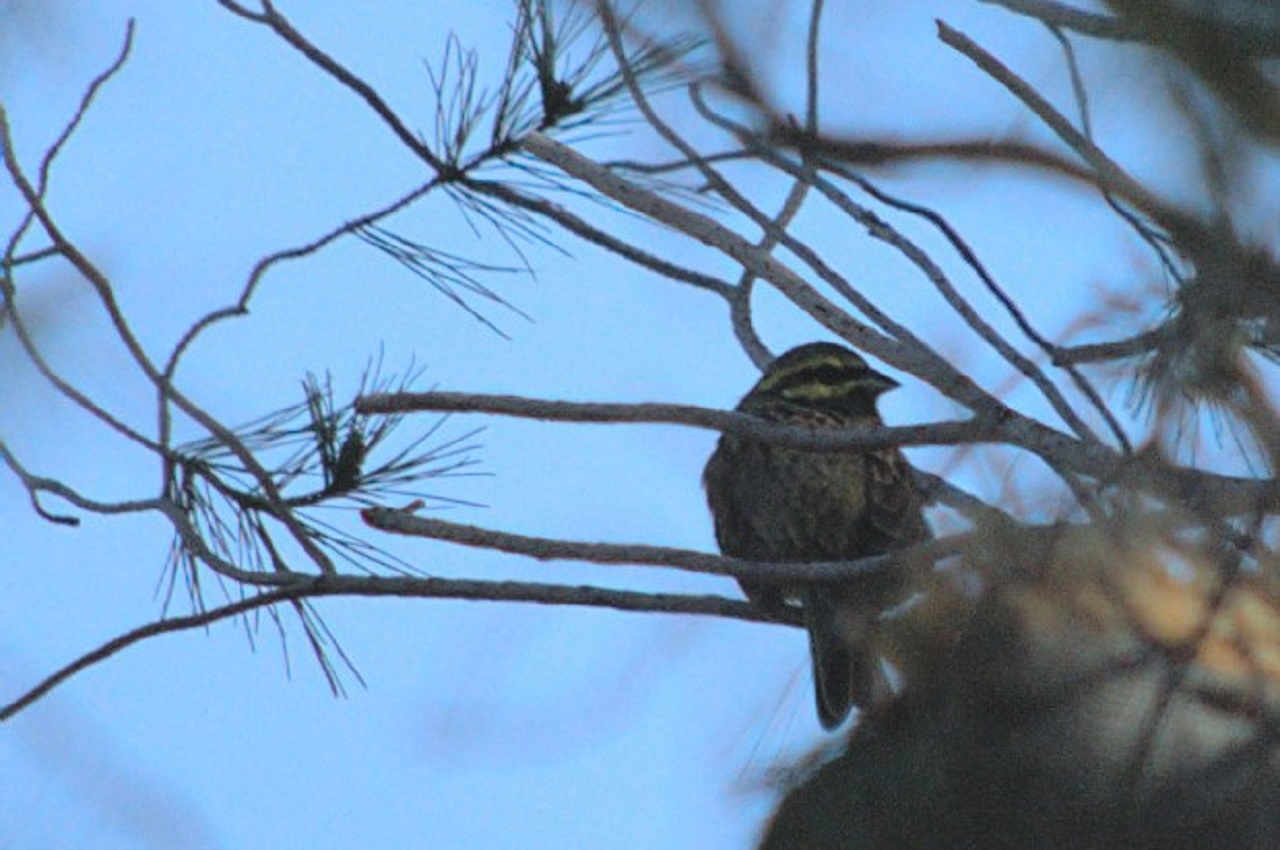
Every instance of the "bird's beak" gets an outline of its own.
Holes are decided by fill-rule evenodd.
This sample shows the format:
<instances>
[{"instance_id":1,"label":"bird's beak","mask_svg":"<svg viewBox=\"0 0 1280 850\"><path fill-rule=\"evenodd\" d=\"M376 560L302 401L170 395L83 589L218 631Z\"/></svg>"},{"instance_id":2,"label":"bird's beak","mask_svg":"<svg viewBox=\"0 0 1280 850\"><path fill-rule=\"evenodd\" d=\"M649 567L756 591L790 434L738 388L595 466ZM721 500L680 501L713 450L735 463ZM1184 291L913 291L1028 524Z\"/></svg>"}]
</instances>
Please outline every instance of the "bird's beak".
<instances>
[{"instance_id":1,"label":"bird's beak","mask_svg":"<svg viewBox=\"0 0 1280 850\"><path fill-rule=\"evenodd\" d=\"M900 386L899 382L889 376L870 370L865 384L877 395L879 395Z\"/></svg>"}]
</instances>

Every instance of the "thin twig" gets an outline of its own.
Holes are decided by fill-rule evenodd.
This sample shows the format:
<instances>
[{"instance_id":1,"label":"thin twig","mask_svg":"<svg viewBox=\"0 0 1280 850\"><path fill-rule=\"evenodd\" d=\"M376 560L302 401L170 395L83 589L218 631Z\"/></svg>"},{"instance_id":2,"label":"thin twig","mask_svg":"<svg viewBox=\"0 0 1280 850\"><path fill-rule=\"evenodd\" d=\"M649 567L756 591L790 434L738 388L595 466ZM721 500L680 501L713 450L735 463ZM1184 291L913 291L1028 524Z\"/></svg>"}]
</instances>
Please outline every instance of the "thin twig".
<instances>
[{"instance_id":1,"label":"thin twig","mask_svg":"<svg viewBox=\"0 0 1280 850\"><path fill-rule=\"evenodd\" d=\"M584 219L558 204L544 199L531 197L500 183L467 178L461 183L469 190L492 197L545 218L586 241L612 252L637 265L676 281L683 282L716 294L727 299L732 297L733 285L719 278L681 266L655 254L646 251L594 226Z\"/></svg>"},{"instance_id":2,"label":"thin twig","mask_svg":"<svg viewBox=\"0 0 1280 850\"><path fill-rule=\"evenodd\" d=\"M936 21L940 40L969 59L988 75L1006 88L1047 125L1053 132L1091 167L1101 185L1133 201L1137 206L1158 218L1162 218L1160 212L1168 207L1127 173L1024 80L966 35L941 21Z\"/></svg>"},{"instance_id":3,"label":"thin twig","mask_svg":"<svg viewBox=\"0 0 1280 850\"><path fill-rule=\"evenodd\" d=\"M125 437L152 450L158 450L160 446L110 413L77 389L54 370L40 352L17 308L14 297L16 289L7 274L10 268L35 259L63 254L62 247L55 239L55 244L23 257L10 260L32 223L38 220L37 204L30 204L23 220L10 238L5 252L4 275L0 280L3 296L0 303L8 305L10 318L21 345L42 376L61 393L82 409ZM131 52L135 27L131 18L127 24L123 42L116 56L106 68L94 77L83 94L75 112L43 155L37 174L36 186L32 188L33 196L42 202L47 190L53 161L83 121L100 91L123 67ZM0 103L0 143L6 168L20 190L26 178L20 168L12 141L7 113Z\"/></svg>"},{"instance_id":4,"label":"thin twig","mask_svg":"<svg viewBox=\"0 0 1280 850\"><path fill-rule=\"evenodd\" d=\"M1037 331L1020 307L1008 293L993 277L970 246L941 214L929 208L889 195L867 180L844 167L827 162L826 167L852 181L873 197L894 208L922 217L938 229L1025 335L1055 364L1067 371L1072 380L1107 424L1125 455L1132 452L1131 444L1122 426L1091 384L1071 363L1058 363L1056 356L1059 348ZM977 315L971 308L961 316ZM1025 372L1016 361L1014 366Z\"/></svg>"},{"instance_id":5,"label":"thin twig","mask_svg":"<svg viewBox=\"0 0 1280 850\"><path fill-rule=\"evenodd\" d=\"M208 313L190 327L177 342L166 363L164 373L166 378L171 379L185 351L209 327L226 319L247 314L250 302L265 274L277 264L311 256L343 236L350 235L365 227L376 223L402 210L440 185L439 181L433 179L377 209L347 221L324 234L303 244L273 252L260 258L253 266L235 304Z\"/></svg>"},{"instance_id":6,"label":"thin twig","mask_svg":"<svg viewBox=\"0 0 1280 850\"><path fill-rule=\"evenodd\" d=\"M38 182L39 194L43 197L47 191L50 172L53 162L83 121L94 101L101 90L123 67L131 53L135 29L135 19L129 18L126 24L125 36L120 49L112 63L91 80L83 95L70 121L66 124L56 140L50 145L42 159L38 174ZM29 212L19 233L33 220L33 214Z\"/></svg>"},{"instance_id":7,"label":"thin twig","mask_svg":"<svg viewBox=\"0 0 1280 850\"><path fill-rule=\"evenodd\" d=\"M775 256L706 215L681 206L611 172L576 151L541 134L533 133L524 140L525 149L634 211L670 227L725 254L777 288L795 304L833 332L880 359L914 375L934 375L933 385L969 408L998 402L969 378L923 346L905 345L858 320L809 285L803 278ZM767 216L759 223L776 234L781 244L793 251L806 250L798 241L773 229L771 220ZM817 263L824 274L835 274L811 251L805 251L805 262Z\"/></svg>"},{"instance_id":8,"label":"thin twig","mask_svg":"<svg viewBox=\"0 0 1280 850\"><path fill-rule=\"evenodd\" d=\"M230 0L218 0L220 5L239 16L268 27L287 43L344 87L351 91L364 101L400 141L407 148L430 167L440 177L444 177L451 168L427 146L402 120L373 87L323 51L299 32L284 15L277 11L270 0L261 0L264 12L259 14L252 13Z\"/></svg>"},{"instance_id":9,"label":"thin twig","mask_svg":"<svg viewBox=\"0 0 1280 850\"><path fill-rule=\"evenodd\" d=\"M819 131L819 117L818 113L819 99L819 38L824 5L823 0L812 0L806 44L806 108L805 125L807 132L816 136Z\"/></svg>"},{"instance_id":10,"label":"thin twig","mask_svg":"<svg viewBox=\"0 0 1280 850\"><path fill-rule=\"evenodd\" d=\"M1107 361L1145 355L1157 350L1168 335L1168 327L1161 326L1126 339L1096 343L1087 343L1066 347L1056 347L1055 352L1055 361L1063 363L1083 363Z\"/></svg>"},{"instance_id":11,"label":"thin twig","mask_svg":"<svg viewBox=\"0 0 1280 850\"><path fill-rule=\"evenodd\" d=\"M309 536L291 512L284 508L279 491L271 475L229 429L177 390L158 369L141 344L119 306L111 283L104 273L65 236L17 161L4 108L0 104L0 151L12 182L31 209L56 248L86 280L97 295L117 335L141 371L156 388L162 399L167 398L228 446L261 486L265 497L276 511L279 519L289 530L299 545L322 571L334 571L331 561Z\"/></svg>"},{"instance_id":12,"label":"thin twig","mask_svg":"<svg viewBox=\"0 0 1280 850\"><path fill-rule=\"evenodd\" d=\"M752 294L757 277L749 268L744 268L730 299L730 319L735 336L748 356L757 367L763 370L773 358L755 329L752 316ZM796 180L793 184L781 208L772 221L773 229L768 229L757 244L763 251L771 251L778 243L776 234L785 232L801 209L809 188L804 182Z\"/></svg>"},{"instance_id":13,"label":"thin twig","mask_svg":"<svg viewBox=\"0 0 1280 850\"><path fill-rule=\"evenodd\" d=\"M922 272L948 303L982 339L1037 386L1058 415L1083 439L1097 442L1098 438L1038 366L1019 352L973 308L924 249L870 210L857 203L806 163L797 164L771 150L745 128L715 113L702 99L696 86L691 92L701 115L737 137L745 145L752 148L761 160L814 187L843 213L864 227L870 235L897 250ZM848 287L837 285L838 291L900 341L932 360L935 371L958 372L921 340L898 323L893 321L868 299ZM784 234L784 244L816 268L821 269L807 256L812 252L805 246L793 244ZM836 285L833 275L823 274L824 278Z\"/></svg>"}]
</instances>

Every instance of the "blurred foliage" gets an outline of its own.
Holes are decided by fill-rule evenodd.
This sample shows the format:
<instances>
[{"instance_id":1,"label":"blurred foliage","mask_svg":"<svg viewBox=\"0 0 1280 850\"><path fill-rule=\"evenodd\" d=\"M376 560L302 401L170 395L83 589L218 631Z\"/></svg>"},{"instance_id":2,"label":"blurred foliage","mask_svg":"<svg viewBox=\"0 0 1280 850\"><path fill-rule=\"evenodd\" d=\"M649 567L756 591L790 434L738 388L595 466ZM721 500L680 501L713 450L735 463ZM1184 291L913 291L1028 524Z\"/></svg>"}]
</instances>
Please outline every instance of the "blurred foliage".
<instances>
[{"instance_id":1,"label":"blurred foliage","mask_svg":"<svg viewBox=\"0 0 1280 850\"><path fill-rule=\"evenodd\" d=\"M762 844L766 848L1002 847L1265 847L1280 843L1280 765L1274 756L1280 741L1280 621L1273 560L1242 559L1207 539L1187 541L1185 523L1134 519L1115 527L984 534L951 571L934 576L925 601L896 622L897 656L907 684L900 699L861 719L839 758L816 767L783 801Z\"/></svg>"}]
</instances>

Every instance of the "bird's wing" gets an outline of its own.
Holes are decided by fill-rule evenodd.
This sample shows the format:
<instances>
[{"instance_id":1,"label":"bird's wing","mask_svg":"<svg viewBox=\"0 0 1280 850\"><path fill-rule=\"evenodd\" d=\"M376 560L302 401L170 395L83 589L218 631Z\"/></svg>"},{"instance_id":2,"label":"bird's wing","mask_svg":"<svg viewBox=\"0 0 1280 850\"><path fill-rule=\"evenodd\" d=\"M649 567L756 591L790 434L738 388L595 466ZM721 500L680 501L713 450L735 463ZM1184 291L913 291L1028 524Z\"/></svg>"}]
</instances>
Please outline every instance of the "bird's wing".
<instances>
[{"instance_id":1,"label":"bird's wing","mask_svg":"<svg viewBox=\"0 0 1280 850\"><path fill-rule=\"evenodd\" d=\"M704 471L703 484L714 507L712 511L717 542L723 555L754 560L775 560L778 530L761 524L778 522L777 511L770 509L767 503L770 489L750 480L769 464L767 454L758 443L726 437L720 440ZM740 580L740 584L751 601L770 607L779 607L785 605L785 594L781 588L768 582Z\"/></svg>"},{"instance_id":2,"label":"bird's wing","mask_svg":"<svg viewBox=\"0 0 1280 850\"><path fill-rule=\"evenodd\" d=\"M906 546L928 539L930 533L923 517L921 500L915 485L912 471L901 452L890 449L868 452L865 457L866 481L866 505L864 513L865 528L875 540L873 548L882 550Z\"/></svg>"}]
</instances>

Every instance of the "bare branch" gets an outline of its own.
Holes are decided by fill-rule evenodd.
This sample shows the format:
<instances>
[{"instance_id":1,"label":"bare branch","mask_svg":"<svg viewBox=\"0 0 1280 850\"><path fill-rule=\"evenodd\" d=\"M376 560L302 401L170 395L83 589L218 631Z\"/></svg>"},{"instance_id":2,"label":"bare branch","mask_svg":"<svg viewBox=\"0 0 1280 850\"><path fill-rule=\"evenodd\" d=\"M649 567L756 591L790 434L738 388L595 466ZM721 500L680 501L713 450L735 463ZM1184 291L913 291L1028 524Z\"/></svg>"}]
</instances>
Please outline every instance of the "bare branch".
<instances>
[{"instance_id":1,"label":"bare branch","mask_svg":"<svg viewBox=\"0 0 1280 850\"><path fill-rule=\"evenodd\" d=\"M1144 41L1142 30L1119 18L1091 13L1053 0L979 0L983 2L1003 7L1013 12L1035 18L1048 25L1070 29L1095 38L1123 41Z\"/></svg>"},{"instance_id":2,"label":"bare branch","mask_svg":"<svg viewBox=\"0 0 1280 850\"><path fill-rule=\"evenodd\" d=\"M223 320L247 314L250 302L261 280L269 270L279 263L300 259L313 255L343 236L351 235L363 228L376 223L404 209L441 185L439 181L433 179L379 208L343 223L324 234L304 244L273 252L259 259L252 268L235 304L208 313L186 331L175 346L165 366L164 375L168 380L172 378L185 351L209 327Z\"/></svg>"},{"instance_id":3,"label":"bare branch","mask_svg":"<svg viewBox=\"0 0 1280 850\"><path fill-rule=\"evenodd\" d=\"M57 249L86 280L97 295L116 333L140 370L155 386L163 399L168 398L233 450L244 465L257 479L266 497L278 511L280 518L299 544L321 571L333 571L332 563L307 535L290 512L283 508L278 490L271 476L227 428L177 390L157 368L138 340L120 308L110 282L103 272L65 236L17 161L5 108L0 104L0 153L11 180L21 194Z\"/></svg>"},{"instance_id":4,"label":"bare branch","mask_svg":"<svg viewBox=\"0 0 1280 850\"><path fill-rule=\"evenodd\" d=\"M676 568L687 571L745 579L816 581L839 579L874 578L889 569L905 563L931 564L934 560L956 552L970 539L968 535L958 535L928 542L892 553L845 562L776 563L756 562L688 550L642 544L589 543L523 535L419 516L407 509L370 508L362 511L362 517L370 526L393 533L439 540L526 556L541 560L570 560L613 565L650 565Z\"/></svg>"},{"instance_id":5,"label":"bare branch","mask_svg":"<svg viewBox=\"0 0 1280 850\"><path fill-rule=\"evenodd\" d=\"M55 239L52 246L21 257L14 256L19 245L38 215L37 204L29 203L27 213L9 240L5 250L0 285L0 327L6 315L11 319L20 343L39 372L60 392L78 406L130 440L154 450L158 448L157 444L107 411L59 375L43 357L16 306L16 288L9 276L11 269L23 263L63 254L63 246ZM89 83L76 110L44 154L38 172L36 186L31 188L17 161L7 114L0 103L0 144L6 169L21 193L23 185L27 185L31 195L42 201L47 191L52 163L83 121L100 91L122 69L130 54L135 30L134 22L131 18L127 24L123 43L114 60Z\"/></svg>"},{"instance_id":6,"label":"bare branch","mask_svg":"<svg viewBox=\"0 0 1280 850\"><path fill-rule=\"evenodd\" d=\"M46 492L56 496L81 509L101 514L114 514L135 513L159 509L161 500L149 499L118 502L103 502L86 497L64 483L57 480L32 474L21 464L4 443L0 440L0 460L14 473L33 496L40 492ZM62 524L76 524L75 520Z\"/></svg>"},{"instance_id":7,"label":"bare branch","mask_svg":"<svg viewBox=\"0 0 1280 850\"><path fill-rule=\"evenodd\" d=\"M618 176L588 158L542 134L535 133L526 138L524 145L529 152L581 180L626 207L664 224L727 255L757 276L767 280L794 303L821 323L856 346L897 367L917 375L935 374L934 386L969 407L977 407L995 400L971 380L923 345L907 345L885 335L856 319L817 291L787 265L765 250L707 216L679 205ZM804 251L804 247L781 232L778 238L789 250ZM772 229L771 220L763 216L761 225ZM807 260L820 261L809 250Z\"/></svg>"},{"instance_id":8,"label":"bare branch","mask_svg":"<svg viewBox=\"0 0 1280 850\"><path fill-rule=\"evenodd\" d=\"M798 448L834 450L902 445L939 445L991 441L992 424L978 419L961 422L945 422L911 426L822 430L773 424L741 413L679 404L651 403L591 403L535 399L516 396L441 392L376 394L364 396L356 401L356 410L365 413L385 413L419 411L453 411L485 413L551 421L615 424L683 424Z\"/></svg>"},{"instance_id":9,"label":"bare branch","mask_svg":"<svg viewBox=\"0 0 1280 850\"><path fill-rule=\"evenodd\" d=\"M588 403L539 400L513 396L439 392L367 395L357 400L357 410L368 413L419 410L481 412L555 421L658 423L682 424L735 433L761 440L816 449L856 446L944 444L978 442L1005 442L1033 452L1051 464L1100 481L1108 485L1125 483L1207 511L1212 515L1244 513L1280 508L1280 480L1231 477L1194 469L1168 466L1153 456L1139 455L1125 458L1101 446L1088 446L1009 410L1000 418L976 418L970 421L821 433L763 423L738 413L685 405Z\"/></svg>"},{"instance_id":10,"label":"bare branch","mask_svg":"<svg viewBox=\"0 0 1280 850\"><path fill-rule=\"evenodd\" d=\"M135 30L135 19L129 18L127 22L124 40L116 57L111 64L90 81L72 118L65 126L54 143L50 145L42 159L38 177L39 194L43 197L48 187L49 173L54 160L82 122L101 89L122 69L131 52ZM20 233L31 219L29 214Z\"/></svg>"},{"instance_id":11,"label":"bare branch","mask_svg":"<svg viewBox=\"0 0 1280 850\"><path fill-rule=\"evenodd\" d=\"M1138 334L1127 339L1097 343L1089 343L1055 348L1055 359L1064 363L1086 363L1121 359L1148 354L1157 349L1168 334L1165 329L1158 328Z\"/></svg>"},{"instance_id":12,"label":"bare branch","mask_svg":"<svg viewBox=\"0 0 1280 850\"><path fill-rule=\"evenodd\" d=\"M440 177L446 177L451 171L449 165L440 158L423 142L408 127L372 86L330 56L295 29L287 18L275 9L270 0L262 0L264 12L257 14L251 13L230 0L217 0L223 7L242 17L268 27L284 41L343 86L361 98L387 126L405 147L422 160Z\"/></svg>"},{"instance_id":13,"label":"bare branch","mask_svg":"<svg viewBox=\"0 0 1280 850\"><path fill-rule=\"evenodd\" d=\"M1098 443L1098 438L1038 366L1019 352L985 320L952 283L940 266L919 245L820 176L810 165L793 163L762 145L745 129L715 114L702 100L696 87L692 92L700 113L710 121L732 133L766 162L817 189L842 212L864 227L871 236L893 247L921 271L958 315L1003 358L1035 384L1058 414L1082 439ZM846 286L838 290L900 341L930 355L937 365L942 359L919 339L896 322L889 324L878 307ZM800 254L800 249L784 237L785 244Z\"/></svg>"},{"instance_id":14,"label":"bare branch","mask_svg":"<svg viewBox=\"0 0 1280 850\"><path fill-rule=\"evenodd\" d=\"M982 70L1012 93L1047 125L1052 131L1093 169L1100 186L1128 199L1157 219L1178 218L1167 206L1124 170L1024 80L967 36L939 20L937 24L940 39L968 58Z\"/></svg>"},{"instance_id":15,"label":"bare branch","mask_svg":"<svg viewBox=\"0 0 1280 850\"><path fill-rule=\"evenodd\" d=\"M1058 349L1033 327L1022 309L990 273L975 252L945 218L935 210L897 198L881 190L869 181L843 167L835 167L836 172L857 185L874 198L894 208L922 217L939 230L1029 340L1039 347L1055 364L1066 370L1073 381L1108 425L1124 453L1131 453L1132 449L1127 435L1116 418L1087 379L1070 363L1060 363L1056 357ZM956 307L958 313L967 320L977 313L946 280L942 279L940 285L947 287L942 292L950 303L954 298L961 306ZM997 349L1009 359L1010 355L1003 350L1005 346L994 329L974 327L982 336L995 335ZM1013 351L1011 363L1026 375L1028 363ZM1056 409L1067 404L1050 384L1049 397ZM1031 372L1032 379L1040 387L1039 370Z\"/></svg>"},{"instance_id":16,"label":"bare branch","mask_svg":"<svg viewBox=\"0 0 1280 850\"><path fill-rule=\"evenodd\" d=\"M688 269L624 241L591 224L562 206L544 199L531 197L501 183L468 179L462 182L468 189L497 199L543 217L582 239L605 249L641 267L646 268L673 280L690 284L728 299L734 294L732 284L708 274Z\"/></svg>"},{"instance_id":17,"label":"bare branch","mask_svg":"<svg viewBox=\"0 0 1280 850\"><path fill-rule=\"evenodd\" d=\"M574 586L520 582L496 582L426 578L388 577L364 577L329 575L302 577L294 575L288 585L243 600L192 615L161 620L120 635L55 672L27 692L0 708L0 722L8 721L74 675L143 640L163 634L198 628L257 609L305 599L331 596L425 598L518 602L612 608L617 610L716 616L761 623L780 622L749 603L720 597L641 593L586 586Z\"/></svg>"},{"instance_id":18,"label":"bare branch","mask_svg":"<svg viewBox=\"0 0 1280 850\"><path fill-rule=\"evenodd\" d=\"M873 168L917 162L939 160L1019 166L1044 171L1093 188L1098 184L1093 172L1053 152L1028 142L965 138L944 138L921 142L905 138L881 137L873 139L826 133L816 136L773 115L769 127L761 136L763 142L775 148L795 148L829 160L837 160L865 168ZM747 154L736 152L722 155L726 158L742 158Z\"/></svg>"}]
</instances>

